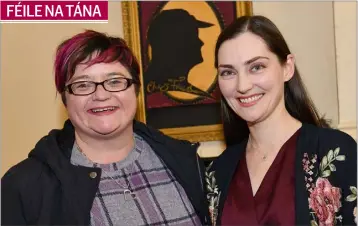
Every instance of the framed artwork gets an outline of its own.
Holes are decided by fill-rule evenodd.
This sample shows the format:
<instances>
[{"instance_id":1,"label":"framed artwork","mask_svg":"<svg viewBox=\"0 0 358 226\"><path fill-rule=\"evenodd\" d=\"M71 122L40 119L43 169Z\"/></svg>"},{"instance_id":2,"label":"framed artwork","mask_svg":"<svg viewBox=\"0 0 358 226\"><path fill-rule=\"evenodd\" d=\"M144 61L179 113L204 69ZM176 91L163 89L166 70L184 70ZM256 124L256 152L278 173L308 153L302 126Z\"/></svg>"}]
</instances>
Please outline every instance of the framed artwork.
<instances>
[{"instance_id":1,"label":"framed artwork","mask_svg":"<svg viewBox=\"0 0 358 226\"><path fill-rule=\"evenodd\" d=\"M220 93L217 83L216 70L214 66L214 52L216 40L222 30L237 17L252 14L252 7L251 2L240 2L204 1L198 2L170 1L166 2L160 1L128 1L122 3L124 37L138 59L141 67L140 79L142 84L138 99L138 108L136 119L145 123L152 127L160 130L169 136L194 142L218 140L223 140L223 131L221 123L220 106Z\"/></svg>"}]
</instances>

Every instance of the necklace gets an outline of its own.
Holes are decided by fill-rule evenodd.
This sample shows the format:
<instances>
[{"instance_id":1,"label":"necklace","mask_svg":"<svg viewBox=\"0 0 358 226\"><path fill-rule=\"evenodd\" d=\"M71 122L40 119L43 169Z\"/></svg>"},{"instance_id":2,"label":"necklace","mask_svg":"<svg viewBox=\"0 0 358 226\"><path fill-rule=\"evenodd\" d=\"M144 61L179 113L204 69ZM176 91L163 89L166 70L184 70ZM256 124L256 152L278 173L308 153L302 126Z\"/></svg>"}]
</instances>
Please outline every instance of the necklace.
<instances>
[{"instance_id":1,"label":"necklace","mask_svg":"<svg viewBox=\"0 0 358 226\"><path fill-rule=\"evenodd\" d=\"M257 150L258 149L254 147L250 141L251 139L251 137L249 137L249 140L251 148L251 152L256 153L254 154L259 153L261 156L260 157L262 161L266 161L268 156L268 152L263 153L263 154L258 152Z\"/></svg>"},{"instance_id":2,"label":"necklace","mask_svg":"<svg viewBox=\"0 0 358 226\"><path fill-rule=\"evenodd\" d=\"M136 195L132 190L129 183L130 182L127 182L127 186L124 186L111 176L104 170L102 168L102 172L107 176L110 178L123 189L124 200L127 201L133 200L136 199ZM82 150L76 142L75 144L76 146L79 151L86 159L89 163L94 165L94 167L96 167L101 164L97 163L96 163L90 160L87 156ZM129 170L129 172L128 181L132 177L132 174L134 170L134 166L131 162L132 170ZM124 170L123 171L124 173Z\"/></svg>"},{"instance_id":3,"label":"necklace","mask_svg":"<svg viewBox=\"0 0 358 226\"><path fill-rule=\"evenodd\" d=\"M104 170L101 171L109 177L123 189L124 189L123 193L125 202L126 201L129 201L135 199L136 197L136 195L132 190L130 186L129 182L128 182L126 187L121 184L115 179L111 176ZM128 180L131 178L134 166L133 167L133 162L132 165L132 170L131 170L129 175Z\"/></svg>"}]
</instances>

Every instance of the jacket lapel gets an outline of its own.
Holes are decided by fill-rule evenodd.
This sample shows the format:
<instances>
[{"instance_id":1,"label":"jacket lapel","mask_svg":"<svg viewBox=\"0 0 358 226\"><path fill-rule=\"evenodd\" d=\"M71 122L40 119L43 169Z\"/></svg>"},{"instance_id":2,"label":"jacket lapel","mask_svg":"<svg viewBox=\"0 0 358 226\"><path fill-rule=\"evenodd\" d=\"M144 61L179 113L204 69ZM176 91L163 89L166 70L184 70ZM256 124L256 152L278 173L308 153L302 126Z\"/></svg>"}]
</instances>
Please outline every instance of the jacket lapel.
<instances>
[{"instance_id":1,"label":"jacket lapel","mask_svg":"<svg viewBox=\"0 0 358 226\"><path fill-rule=\"evenodd\" d=\"M62 130L52 130L48 136L44 138L43 142L39 142L34 150L29 155L29 157L33 157L41 161L51 169L61 185L61 198L62 208L57 214L61 224L82 225L89 224L91 207L99 183L101 172L100 168L95 168L95 169L82 166L75 166L71 164L70 159L72 149L75 139L74 128L69 119L68 121L67 119ZM92 178L89 176L91 172L96 172L97 174L96 178Z\"/></svg>"},{"instance_id":2,"label":"jacket lapel","mask_svg":"<svg viewBox=\"0 0 358 226\"><path fill-rule=\"evenodd\" d=\"M246 150L247 139L240 144L232 146L225 150L226 153L223 153L214 163L212 169L216 174L215 176L217 180L217 184L220 186L219 189L221 193L219 198L217 222L217 225L221 225L221 218L225 201L228 193L230 184L235 173L237 167L239 163L240 159L243 155L242 153ZM216 167L220 167L220 170L216 171ZM225 161L229 159L232 161Z\"/></svg>"}]
</instances>

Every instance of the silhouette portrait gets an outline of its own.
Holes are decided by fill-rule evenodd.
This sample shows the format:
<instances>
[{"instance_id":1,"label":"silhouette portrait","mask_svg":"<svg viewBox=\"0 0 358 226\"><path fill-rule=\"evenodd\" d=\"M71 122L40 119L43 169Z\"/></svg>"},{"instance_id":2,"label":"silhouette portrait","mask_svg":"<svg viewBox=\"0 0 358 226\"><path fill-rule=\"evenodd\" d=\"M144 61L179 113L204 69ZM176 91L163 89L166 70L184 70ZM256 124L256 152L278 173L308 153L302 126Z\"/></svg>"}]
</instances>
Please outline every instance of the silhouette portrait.
<instances>
[{"instance_id":1,"label":"silhouette portrait","mask_svg":"<svg viewBox=\"0 0 358 226\"><path fill-rule=\"evenodd\" d=\"M124 36L137 55L141 65L141 77L142 85L139 93L137 119L154 128L159 129L166 134L177 138L198 141L219 140L223 138L222 131L220 109L220 91L217 84L216 70L214 66L214 52L216 40L222 29L239 15L246 13L250 14L251 4L246 2L221 2L210 1L194 2L168 1L164 2L158 1L140 1L136 2L122 2Z\"/></svg>"},{"instance_id":2,"label":"silhouette portrait","mask_svg":"<svg viewBox=\"0 0 358 226\"><path fill-rule=\"evenodd\" d=\"M151 48L151 60L146 71L144 73L144 83L148 96L153 93L158 93L165 94L169 91L177 91L189 93L204 97L214 98L209 93L197 87L188 81L188 75L190 70L196 65L203 62L201 48L204 43L199 37L199 29L213 26L213 24L198 20L183 9L173 9L171 10L164 10L155 17L149 28L147 36L148 43ZM147 99L149 105L150 99Z\"/></svg>"}]
</instances>

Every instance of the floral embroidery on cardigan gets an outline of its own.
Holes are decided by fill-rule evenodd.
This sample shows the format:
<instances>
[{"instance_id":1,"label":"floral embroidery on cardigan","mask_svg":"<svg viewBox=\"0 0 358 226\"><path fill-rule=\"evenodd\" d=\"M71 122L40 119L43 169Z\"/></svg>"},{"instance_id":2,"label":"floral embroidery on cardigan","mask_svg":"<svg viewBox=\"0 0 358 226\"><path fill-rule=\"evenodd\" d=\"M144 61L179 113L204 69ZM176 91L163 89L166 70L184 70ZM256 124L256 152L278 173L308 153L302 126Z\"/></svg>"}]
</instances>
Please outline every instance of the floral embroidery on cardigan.
<instances>
[{"instance_id":1,"label":"floral embroidery on cardigan","mask_svg":"<svg viewBox=\"0 0 358 226\"><path fill-rule=\"evenodd\" d=\"M316 170L316 174L313 173L317 160L317 155L313 155L310 161L307 153L304 153L303 164L303 168L306 175L305 176L306 188L309 193L309 207L311 211L311 226L321 226L336 225L337 221L342 222L342 216L336 216L336 214L342 206L341 201L341 189L336 187L332 186L328 178L332 173L332 172L336 171L336 167L334 164L335 161L345 161L345 155L339 155L340 149L339 147L334 150L329 150L328 154L323 157L318 169ZM315 179L312 178L313 175Z\"/></svg>"},{"instance_id":2,"label":"floral embroidery on cardigan","mask_svg":"<svg viewBox=\"0 0 358 226\"><path fill-rule=\"evenodd\" d=\"M218 214L218 208L219 200L221 192L220 192L216 183L215 172L216 171L210 171L212 166L212 161L206 169L205 175L207 192L207 199L209 203L209 210L211 221L213 226L215 226Z\"/></svg>"},{"instance_id":3,"label":"floral embroidery on cardigan","mask_svg":"<svg viewBox=\"0 0 358 226\"><path fill-rule=\"evenodd\" d=\"M332 186L328 178L331 174L336 171L335 161L345 161L345 155L339 155L340 149L338 146L335 150L329 150L328 154L323 157L319 165L318 165L317 155L315 154L309 158L308 154L304 153L302 162L302 166L305 174L304 178L306 187L309 194L308 201L310 210L311 226L331 226L335 225L339 222L342 223L343 219L342 215L336 216L342 206L341 199L342 197L341 188ZM209 203L209 208L212 225L215 226L217 221L219 200L221 193L216 183L215 172L211 170L212 164L211 162L206 169L205 174L207 193L207 199ZM353 186L350 187L351 194L346 197L344 201L352 202L357 200L357 188ZM354 218L357 216L357 207L355 207L353 211Z\"/></svg>"},{"instance_id":4,"label":"floral embroidery on cardigan","mask_svg":"<svg viewBox=\"0 0 358 226\"><path fill-rule=\"evenodd\" d=\"M351 194L347 196L345 200L348 202L353 202L357 200L357 187L353 186L350 186ZM357 223L357 207L355 207L353 211L353 214L355 223Z\"/></svg>"},{"instance_id":5,"label":"floral embroidery on cardigan","mask_svg":"<svg viewBox=\"0 0 358 226\"><path fill-rule=\"evenodd\" d=\"M314 174L313 172L314 166L317 161L317 155L314 155L311 160L308 158L308 154L306 153L304 153L304 157L302 161L303 165L304 172L307 174L304 178L306 183L306 189L311 193L314 186L313 181L312 175Z\"/></svg>"}]
</instances>

